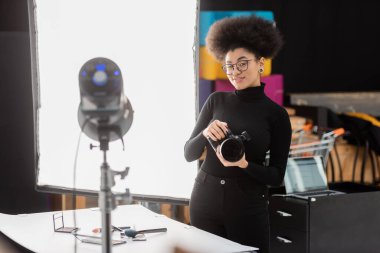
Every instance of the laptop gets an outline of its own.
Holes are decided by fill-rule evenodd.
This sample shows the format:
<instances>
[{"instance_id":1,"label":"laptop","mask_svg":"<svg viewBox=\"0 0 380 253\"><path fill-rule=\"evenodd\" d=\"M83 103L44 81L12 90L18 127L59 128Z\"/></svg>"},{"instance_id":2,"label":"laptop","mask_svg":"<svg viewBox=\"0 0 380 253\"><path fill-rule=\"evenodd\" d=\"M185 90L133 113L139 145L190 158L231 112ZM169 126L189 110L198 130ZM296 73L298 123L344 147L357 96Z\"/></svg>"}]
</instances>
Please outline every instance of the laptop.
<instances>
[{"instance_id":1,"label":"laptop","mask_svg":"<svg viewBox=\"0 0 380 253\"><path fill-rule=\"evenodd\" d=\"M323 158L320 156L314 156L310 157L298 157L288 158L288 161L285 175L284 180L286 195L297 198L306 199L322 196L326 196L340 194L345 194L342 192L329 190L323 162Z\"/></svg>"}]
</instances>

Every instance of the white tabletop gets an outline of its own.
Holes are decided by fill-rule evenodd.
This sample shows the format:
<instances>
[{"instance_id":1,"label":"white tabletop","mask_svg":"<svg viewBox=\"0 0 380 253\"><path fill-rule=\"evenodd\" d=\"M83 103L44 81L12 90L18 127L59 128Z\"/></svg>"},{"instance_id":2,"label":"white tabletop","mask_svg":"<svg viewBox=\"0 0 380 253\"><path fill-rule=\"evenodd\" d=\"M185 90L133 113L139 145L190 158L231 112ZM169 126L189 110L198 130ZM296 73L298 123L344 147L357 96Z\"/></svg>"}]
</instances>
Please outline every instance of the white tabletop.
<instances>
[{"instance_id":1,"label":"white tabletop","mask_svg":"<svg viewBox=\"0 0 380 253\"><path fill-rule=\"evenodd\" d=\"M112 224L116 226L134 226L136 230L165 227L169 230L165 233L146 234L147 241L133 241L129 238L125 244L113 246L112 252L161 253L171 253L174 246L178 246L192 252L207 253L217 252L219 253L252 251L256 248L241 245L188 225L178 222L160 214L155 213L139 205L124 205L116 208L112 213ZM52 252L59 253L75 252L74 248L77 241L77 252L83 253L92 252L102 252L101 245L82 243L74 238L71 234L60 233L54 232L52 215L57 212L13 215L0 214L0 231L8 237L26 248L36 252L48 253ZM97 209L82 209L76 211L77 227L81 228L78 233L83 234L94 235L91 230L96 227L101 227L101 212ZM73 211L63 211L65 226L69 227L74 225L73 218ZM120 237L119 233L114 232L114 238L119 239Z\"/></svg>"}]
</instances>

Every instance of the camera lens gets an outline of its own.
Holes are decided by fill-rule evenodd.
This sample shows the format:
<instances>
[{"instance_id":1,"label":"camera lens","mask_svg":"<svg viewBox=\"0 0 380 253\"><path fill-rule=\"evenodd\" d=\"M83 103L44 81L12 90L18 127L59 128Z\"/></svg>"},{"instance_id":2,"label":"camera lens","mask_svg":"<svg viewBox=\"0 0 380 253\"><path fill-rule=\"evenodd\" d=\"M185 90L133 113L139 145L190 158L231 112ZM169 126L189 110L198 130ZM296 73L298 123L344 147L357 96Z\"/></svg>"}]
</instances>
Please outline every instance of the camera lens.
<instances>
[{"instance_id":1,"label":"camera lens","mask_svg":"<svg viewBox=\"0 0 380 253\"><path fill-rule=\"evenodd\" d=\"M228 138L230 139L226 139L222 144L220 148L223 158L228 161L233 162L239 161L243 156L244 152L244 146L242 142L238 139L232 138Z\"/></svg>"}]
</instances>

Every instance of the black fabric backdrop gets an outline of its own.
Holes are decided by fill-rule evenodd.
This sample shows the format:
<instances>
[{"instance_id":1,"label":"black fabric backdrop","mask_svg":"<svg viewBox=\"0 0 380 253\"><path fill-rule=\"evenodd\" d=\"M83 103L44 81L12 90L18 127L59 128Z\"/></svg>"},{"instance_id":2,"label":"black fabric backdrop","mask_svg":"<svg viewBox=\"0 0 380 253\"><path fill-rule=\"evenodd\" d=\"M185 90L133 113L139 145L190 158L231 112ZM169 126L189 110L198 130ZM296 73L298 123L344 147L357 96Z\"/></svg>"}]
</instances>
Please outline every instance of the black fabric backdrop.
<instances>
[{"instance_id":1,"label":"black fabric backdrop","mask_svg":"<svg viewBox=\"0 0 380 253\"><path fill-rule=\"evenodd\" d=\"M380 54L378 48L380 44L380 2L373 0L347 0L343 1L337 0L253 0L249 1L243 0L220 0L216 1L210 0L201 0L201 10L270 10L274 12L276 23L284 37L285 44L283 49L273 63L273 72L284 74L285 86L285 93L308 92L355 91L380 91L380 74L378 61Z\"/></svg>"}]
</instances>

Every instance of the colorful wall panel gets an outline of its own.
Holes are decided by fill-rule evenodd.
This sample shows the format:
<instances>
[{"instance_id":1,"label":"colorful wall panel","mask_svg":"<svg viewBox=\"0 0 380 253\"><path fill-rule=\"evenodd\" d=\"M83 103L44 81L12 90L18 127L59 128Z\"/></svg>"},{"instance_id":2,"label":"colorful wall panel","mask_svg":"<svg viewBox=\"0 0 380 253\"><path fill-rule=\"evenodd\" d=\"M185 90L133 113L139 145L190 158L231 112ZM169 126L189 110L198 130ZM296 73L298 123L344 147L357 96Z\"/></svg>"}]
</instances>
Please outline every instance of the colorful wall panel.
<instances>
[{"instance_id":1,"label":"colorful wall panel","mask_svg":"<svg viewBox=\"0 0 380 253\"><path fill-rule=\"evenodd\" d=\"M214 90L214 81L213 81L201 79L199 81L199 100L198 98L199 104L199 112L203 106L205 102L209 96Z\"/></svg>"}]
</instances>

